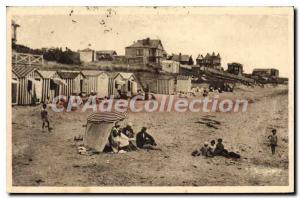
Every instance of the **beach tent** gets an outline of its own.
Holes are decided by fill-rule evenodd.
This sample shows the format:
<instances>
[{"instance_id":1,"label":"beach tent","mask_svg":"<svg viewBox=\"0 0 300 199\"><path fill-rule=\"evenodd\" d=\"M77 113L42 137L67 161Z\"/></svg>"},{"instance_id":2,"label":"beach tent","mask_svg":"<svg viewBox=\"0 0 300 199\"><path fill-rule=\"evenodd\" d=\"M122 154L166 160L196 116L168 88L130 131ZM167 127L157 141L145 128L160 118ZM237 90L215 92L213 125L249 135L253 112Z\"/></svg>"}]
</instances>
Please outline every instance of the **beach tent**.
<instances>
[{"instance_id":1,"label":"beach tent","mask_svg":"<svg viewBox=\"0 0 300 199\"><path fill-rule=\"evenodd\" d=\"M84 144L86 148L92 149L99 152L102 152L108 140L110 133L111 130L115 122L124 120L127 116L127 112L121 113L123 112L96 112L88 116L84 139Z\"/></svg>"}]
</instances>

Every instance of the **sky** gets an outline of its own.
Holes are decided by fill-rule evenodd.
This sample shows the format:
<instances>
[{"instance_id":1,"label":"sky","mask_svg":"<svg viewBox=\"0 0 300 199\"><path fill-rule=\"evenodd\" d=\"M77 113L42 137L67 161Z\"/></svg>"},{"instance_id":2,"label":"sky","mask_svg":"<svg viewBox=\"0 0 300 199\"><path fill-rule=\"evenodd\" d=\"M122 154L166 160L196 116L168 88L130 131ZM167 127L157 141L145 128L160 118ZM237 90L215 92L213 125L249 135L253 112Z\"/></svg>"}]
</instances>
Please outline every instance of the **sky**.
<instances>
[{"instance_id":1,"label":"sky","mask_svg":"<svg viewBox=\"0 0 300 199\"><path fill-rule=\"evenodd\" d=\"M50 14L32 14L21 15L16 14L12 17L20 26L17 32L17 43L25 45L32 48L51 47L67 47L75 51L89 47L95 50L116 50L119 55L125 55L125 47L140 39L148 37L152 39L161 39L163 45L168 54L176 53L191 54L195 61L197 55L215 52L220 53L222 66L227 70L227 63L236 62L243 64L245 72L250 73L255 68L276 68L280 70L280 76L288 76L289 71L285 68L291 66L291 45L293 41L290 36L291 30L288 24L290 16L282 14L273 14L260 12L257 14L222 12L200 12L204 9L190 8L179 8L175 9L169 8L141 8L129 9L117 7L110 10L107 8L96 9L86 8L65 9L64 12L53 12ZM85 9L84 13L81 9Z\"/></svg>"}]
</instances>

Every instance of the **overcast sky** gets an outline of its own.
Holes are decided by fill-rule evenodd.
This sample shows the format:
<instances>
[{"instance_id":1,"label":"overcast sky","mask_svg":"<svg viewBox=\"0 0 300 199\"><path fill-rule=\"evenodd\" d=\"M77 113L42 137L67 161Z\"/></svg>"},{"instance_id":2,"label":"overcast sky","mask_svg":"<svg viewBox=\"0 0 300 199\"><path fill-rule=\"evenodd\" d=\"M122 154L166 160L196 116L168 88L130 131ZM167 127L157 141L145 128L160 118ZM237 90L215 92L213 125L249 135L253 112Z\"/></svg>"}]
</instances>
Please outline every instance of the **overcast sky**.
<instances>
[{"instance_id":1,"label":"overcast sky","mask_svg":"<svg viewBox=\"0 0 300 199\"><path fill-rule=\"evenodd\" d=\"M173 12L169 9L161 8L148 8L143 12L134 9L130 11L119 8L114 8L110 15L106 8L93 13L93 15L84 15L76 10L69 16L70 10L64 14L52 15L30 15L14 16L13 18L20 26L17 33L17 43L26 45L32 48L51 47L67 47L75 51L89 47L96 50L116 50L119 55L124 55L126 46L130 45L134 41L148 37L152 39L161 39L165 49L169 54L174 53L191 54L195 60L199 53L204 55L208 52L220 53L222 60L222 66L227 70L227 63L232 62L239 62L243 64L246 72L251 72L253 68L278 68L282 76L289 75L285 69L291 62L289 54L292 41L289 36L290 30L288 24L288 15L258 14L222 14L215 13L213 14L198 13L195 9L181 8Z\"/></svg>"}]
</instances>

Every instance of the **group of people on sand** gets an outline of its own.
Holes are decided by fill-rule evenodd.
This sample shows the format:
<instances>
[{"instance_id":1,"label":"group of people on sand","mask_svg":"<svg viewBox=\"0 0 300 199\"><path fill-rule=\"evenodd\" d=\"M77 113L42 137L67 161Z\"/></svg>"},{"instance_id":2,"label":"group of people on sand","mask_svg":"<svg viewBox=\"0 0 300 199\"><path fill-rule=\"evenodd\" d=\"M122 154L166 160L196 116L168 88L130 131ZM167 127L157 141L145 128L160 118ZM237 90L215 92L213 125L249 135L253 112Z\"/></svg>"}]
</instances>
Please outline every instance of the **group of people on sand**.
<instances>
[{"instance_id":1,"label":"group of people on sand","mask_svg":"<svg viewBox=\"0 0 300 199\"><path fill-rule=\"evenodd\" d=\"M127 152L134 151L140 149L160 149L156 147L157 145L155 139L147 132L147 128L146 127L142 127L142 128L136 135L132 127L132 123L128 122L126 126L122 129L121 126L117 121L112 128L109 136L108 141L105 147L104 152L124 153Z\"/></svg>"},{"instance_id":2,"label":"group of people on sand","mask_svg":"<svg viewBox=\"0 0 300 199\"><path fill-rule=\"evenodd\" d=\"M215 140L211 140L210 144L207 142L205 142L203 146L201 148L197 149L192 152L192 156L201 156L201 155L205 157L224 156L222 157L238 159L240 158L240 155L236 153L232 152L230 152L224 147L223 140L224 139L220 138L218 139L217 140L217 144Z\"/></svg>"}]
</instances>

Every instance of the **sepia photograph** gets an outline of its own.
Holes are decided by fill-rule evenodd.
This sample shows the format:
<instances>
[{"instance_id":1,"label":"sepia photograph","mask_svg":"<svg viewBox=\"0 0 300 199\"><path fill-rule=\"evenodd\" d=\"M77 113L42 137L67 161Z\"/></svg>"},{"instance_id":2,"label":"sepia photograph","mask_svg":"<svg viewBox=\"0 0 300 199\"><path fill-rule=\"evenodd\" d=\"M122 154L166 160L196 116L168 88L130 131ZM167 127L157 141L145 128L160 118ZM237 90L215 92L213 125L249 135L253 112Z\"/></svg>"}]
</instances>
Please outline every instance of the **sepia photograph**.
<instances>
[{"instance_id":1,"label":"sepia photograph","mask_svg":"<svg viewBox=\"0 0 300 199\"><path fill-rule=\"evenodd\" d=\"M6 7L7 106L7 192L12 193L294 193L294 187L294 69L294 7L159 7L104 7L98 6L66 7L10 7Z\"/></svg>"}]
</instances>

